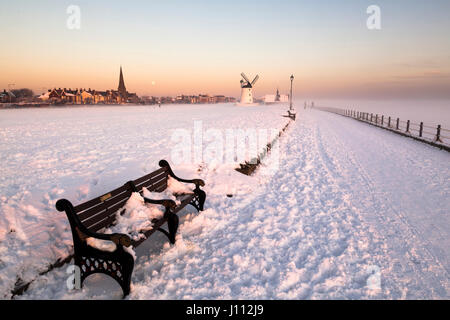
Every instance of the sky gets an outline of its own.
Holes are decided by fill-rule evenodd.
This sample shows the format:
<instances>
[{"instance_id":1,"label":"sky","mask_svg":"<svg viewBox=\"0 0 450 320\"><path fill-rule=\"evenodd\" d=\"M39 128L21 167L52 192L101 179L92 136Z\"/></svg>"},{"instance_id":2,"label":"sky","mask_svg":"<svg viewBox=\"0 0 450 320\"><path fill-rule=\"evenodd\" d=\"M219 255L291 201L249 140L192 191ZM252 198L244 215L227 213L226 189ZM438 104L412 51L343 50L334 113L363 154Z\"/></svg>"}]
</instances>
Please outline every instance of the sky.
<instances>
[{"instance_id":1,"label":"sky","mask_svg":"<svg viewBox=\"0 0 450 320\"><path fill-rule=\"evenodd\" d=\"M260 79L253 90L256 96L274 93L278 87L282 93L288 93L291 73L295 75L294 90L296 97L314 98L423 99L450 99L450 18L450 0L340 0L282 0L220 1L136 0L122 1L88 0L0 0L0 89L28 87L40 94L52 87L73 88L117 89L120 68L122 64L127 89L140 95L221 94L238 97L240 93L240 73L244 71L250 79L259 73ZM367 9L372 4L381 8L381 30L369 30L366 23L369 16ZM72 4L80 7L80 29L71 29L66 26L70 15L66 10Z\"/></svg>"}]
</instances>

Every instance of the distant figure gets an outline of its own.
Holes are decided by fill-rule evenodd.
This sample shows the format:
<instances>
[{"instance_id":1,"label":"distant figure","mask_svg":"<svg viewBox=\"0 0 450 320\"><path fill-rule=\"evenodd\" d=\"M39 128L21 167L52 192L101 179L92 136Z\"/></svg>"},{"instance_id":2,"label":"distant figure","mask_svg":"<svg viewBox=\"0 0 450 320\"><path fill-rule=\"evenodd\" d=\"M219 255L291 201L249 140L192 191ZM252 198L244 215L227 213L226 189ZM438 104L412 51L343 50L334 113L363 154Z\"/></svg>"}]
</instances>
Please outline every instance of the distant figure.
<instances>
[{"instance_id":1,"label":"distant figure","mask_svg":"<svg viewBox=\"0 0 450 320\"><path fill-rule=\"evenodd\" d=\"M307 102L305 102L304 104L304 108L306 111L307 106Z\"/></svg>"},{"instance_id":2,"label":"distant figure","mask_svg":"<svg viewBox=\"0 0 450 320\"><path fill-rule=\"evenodd\" d=\"M159 108L161 108L161 103L159 103Z\"/></svg>"}]
</instances>

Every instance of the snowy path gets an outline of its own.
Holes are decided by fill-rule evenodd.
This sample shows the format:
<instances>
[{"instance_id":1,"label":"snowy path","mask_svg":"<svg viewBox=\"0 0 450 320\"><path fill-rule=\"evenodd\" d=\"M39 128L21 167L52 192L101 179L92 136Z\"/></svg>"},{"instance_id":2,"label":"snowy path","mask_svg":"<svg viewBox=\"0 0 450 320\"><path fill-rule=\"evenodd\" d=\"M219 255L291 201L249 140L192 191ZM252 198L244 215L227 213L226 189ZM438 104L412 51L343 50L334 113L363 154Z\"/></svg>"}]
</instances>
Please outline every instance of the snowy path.
<instances>
[{"instance_id":1,"label":"snowy path","mask_svg":"<svg viewBox=\"0 0 450 320\"><path fill-rule=\"evenodd\" d=\"M435 148L412 141L343 117L316 111L312 116L317 122L315 138L323 160L331 174L342 190L348 190L351 202L361 218L373 231L374 235L383 240L382 244L383 250L376 258L385 280L384 289L387 297L400 298L427 298L448 297L450 266L450 220L449 216L450 200L450 155Z\"/></svg>"},{"instance_id":2,"label":"snowy path","mask_svg":"<svg viewBox=\"0 0 450 320\"><path fill-rule=\"evenodd\" d=\"M207 182L207 209L199 215L195 214L184 217L176 245L150 249L150 254L141 251L133 277L132 299L330 299L390 298L395 299L449 298L450 240L449 234L450 182L449 154L431 147L340 116L318 111L308 111L303 113L282 139L280 169L273 178L261 174L251 178L241 177L236 173L205 168L202 174ZM111 298L119 295L110 293L94 294L88 286L80 292L68 293L65 284L67 277L64 268L52 272L33 283L24 298ZM240 179L235 186L240 190L251 190L246 194L240 193L230 199L217 191L234 179ZM375 275L369 277L375 269L381 272L381 287L377 288ZM373 288L367 285L375 279ZM105 282L97 278L97 285ZM221 174L229 175L225 180Z\"/></svg>"}]
</instances>

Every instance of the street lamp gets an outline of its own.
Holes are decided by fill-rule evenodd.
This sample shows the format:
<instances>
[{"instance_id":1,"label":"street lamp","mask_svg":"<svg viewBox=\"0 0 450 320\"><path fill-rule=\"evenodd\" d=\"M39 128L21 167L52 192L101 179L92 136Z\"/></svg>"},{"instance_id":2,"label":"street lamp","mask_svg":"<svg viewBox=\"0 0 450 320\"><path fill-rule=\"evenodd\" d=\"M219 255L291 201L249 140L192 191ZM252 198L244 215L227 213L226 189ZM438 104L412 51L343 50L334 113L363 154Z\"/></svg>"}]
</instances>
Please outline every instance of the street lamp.
<instances>
[{"instance_id":1,"label":"street lamp","mask_svg":"<svg viewBox=\"0 0 450 320\"><path fill-rule=\"evenodd\" d=\"M290 110L293 110L292 99L292 90L294 77L292 74L290 78L291 82L290 95Z\"/></svg>"}]
</instances>

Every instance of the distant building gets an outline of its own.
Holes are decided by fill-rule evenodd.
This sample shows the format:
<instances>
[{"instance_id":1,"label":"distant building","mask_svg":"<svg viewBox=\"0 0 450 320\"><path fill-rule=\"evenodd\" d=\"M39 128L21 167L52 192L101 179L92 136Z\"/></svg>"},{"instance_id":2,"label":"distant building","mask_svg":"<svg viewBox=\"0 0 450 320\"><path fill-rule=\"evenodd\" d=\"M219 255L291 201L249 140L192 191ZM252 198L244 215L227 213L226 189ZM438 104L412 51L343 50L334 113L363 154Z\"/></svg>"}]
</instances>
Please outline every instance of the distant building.
<instances>
[{"instance_id":1,"label":"distant building","mask_svg":"<svg viewBox=\"0 0 450 320\"><path fill-rule=\"evenodd\" d=\"M10 91L8 90L7 92L4 88L3 92L0 92L0 103L11 103L16 101L16 96Z\"/></svg>"},{"instance_id":2,"label":"distant building","mask_svg":"<svg viewBox=\"0 0 450 320\"><path fill-rule=\"evenodd\" d=\"M119 103L124 103L128 101L128 93L126 89L123 75L122 66L120 67L119 84L118 88L119 98Z\"/></svg>"},{"instance_id":3,"label":"distant building","mask_svg":"<svg viewBox=\"0 0 450 320\"><path fill-rule=\"evenodd\" d=\"M279 93L279 89L278 88L275 95L271 94L270 94L263 96L261 100L266 104L271 104L280 103L289 102L289 96L287 95L283 95Z\"/></svg>"},{"instance_id":4,"label":"distant building","mask_svg":"<svg viewBox=\"0 0 450 320\"><path fill-rule=\"evenodd\" d=\"M223 103L227 102L227 100L225 96L221 95L218 95L214 96L214 101L215 99L214 103Z\"/></svg>"},{"instance_id":5,"label":"distant building","mask_svg":"<svg viewBox=\"0 0 450 320\"><path fill-rule=\"evenodd\" d=\"M190 96L190 102L191 104L195 104L199 103L199 96Z\"/></svg>"},{"instance_id":6,"label":"distant building","mask_svg":"<svg viewBox=\"0 0 450 320\"><path fill-rule=\"evenodd\" d=\"M198 103L202 104L206 104L210 102L210 98L209 95L199 95L198 98Z\"/></svg>"}]
</instances>

